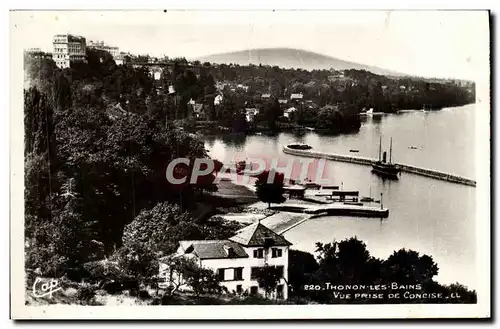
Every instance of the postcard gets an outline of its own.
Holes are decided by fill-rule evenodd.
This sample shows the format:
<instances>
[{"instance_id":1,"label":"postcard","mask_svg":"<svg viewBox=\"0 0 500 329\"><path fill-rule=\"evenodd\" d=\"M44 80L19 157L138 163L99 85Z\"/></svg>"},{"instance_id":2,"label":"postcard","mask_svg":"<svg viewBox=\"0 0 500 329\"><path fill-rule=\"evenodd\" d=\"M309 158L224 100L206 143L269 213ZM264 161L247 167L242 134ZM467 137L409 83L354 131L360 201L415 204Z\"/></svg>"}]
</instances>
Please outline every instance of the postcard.
<instances>
[{"instance_id":1,"label":"postcard","mask_svg":"<svg viewBox=\"0 0 500 329\"><path fill-rule=\"evenodd\" d=\"M131 11L11 11L11 265L11 319L314 319L489 318L491 301L490 252L490 13L486 11L369 11L301 10L197 11L163 10Z\"/></svg>"}]
</instances>

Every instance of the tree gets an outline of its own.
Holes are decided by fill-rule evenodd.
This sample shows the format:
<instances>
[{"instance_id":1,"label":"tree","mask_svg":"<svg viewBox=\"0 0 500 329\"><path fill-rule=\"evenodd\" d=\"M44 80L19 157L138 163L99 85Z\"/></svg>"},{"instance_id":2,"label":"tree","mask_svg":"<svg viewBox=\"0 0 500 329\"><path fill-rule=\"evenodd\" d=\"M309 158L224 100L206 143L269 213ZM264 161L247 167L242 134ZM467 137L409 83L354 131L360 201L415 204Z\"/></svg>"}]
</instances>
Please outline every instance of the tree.
<instances>
[{"instance_id":1,"label":"tree","mask_svg":"<svg viewBox=\"0 0 500 329\"><path fill-rule=\"evenodd\" d=\"M342 123L342 113L339 111L338 106L327 105L320 109L317 118L317 126L325 129L332 130L332 131L337 130L341 127Z\"/></svg>"},{"instance_id":2,"label":"tree","mask_svg":"<svg viewBox=\"0 0 500 329\"><path fill-rule=\"evenodd\" d=\"M195 294L198 298L201 294L210 293L215 293L219 295L224 291L220 284L220 280L213 270L205 268L193 267L187 279L188 285L192 287Z\"/></svg>"},{"instance_id":3,"label":"tree","mask_svg":"<svg viewBox=\"0 0 500 329\"><path fill-rule=\"evenodd\" d=\"M268 122L268 126L271 131L276 131L278 118L283 114L278 100L277 97L266 104L264 108L264 116Z\"/></svg>"},{"instance_id":4,"label":"tree","mask_svg":"<svg viewBox=\"0 0 500 329\"><path fill-rule=\"evenodd\" d=\"M318 275L321 280L331 281L346 284L371 284L379 279L381 271L377 271L377 265L381 262L372 258L363 242L355 238L346 239L338 242L324 244L320 243L316 243L316 252L318 253L319 267Z\"/></svg>"},{"instance_id":5,"label":"tree","mask_svg":"<svg viewBox=\"0 0 500 329\"><path fill-rule=\"evenodd\" d=\"M170 285L168 292L170 296L180 289L184 288L191 287L197 296L204 293L216 293L220 294L223 290L217 276L212 270L200 267L194 260L183 257L173 257L164 260L167 264L168 281Z\"/></svg>"},{"instance_id":6,"label":"tree","mask_svg":"<svg viewBox=\"0 0 500 329\"><path fill-rule=\"evenodd\" d=\"M140 283L151 284L155 287L157 283L154 279L158 273L159 263L157 254L149 243L137 242L132 244L128 243L118 249L115 255L113 255L113 259L117 261L120 268L124 270L126 275L134 278Z\"/></svg>"},{"instance_id":7,"label":"tree","mask_svg":"<svg viewBox=\"0 0 500 329\"><path fill-rule=\"evenodd\" d=\"M387 273L387 278L388 280L402 284L408 283L410 284L421 283L429 281L438 274L438 266L433 260L431 256L426 255L420 256L418 252L412 250L400 249L399 251L395 251L384 263Z\"/></svg>"},{"instance_id":8,"label":"tree","mask_svg":"<svg viewBox=\"0 0 500 329\"><path fill-rule=\"evenodd\" d=\"M271 293L275 291L279 282L281 278L281 274L279 269L277 267L273 266L266 265L265 267L259 269L257 273L256 273L259 286L261 288L265 291L265 296L268 297Z\"/></svg>"},{"instance_id":9,"label":"tree","mask_svg":"<svg viewBox=\"0 0 500 329\"><path fill-rule=\"evenodd\" d=\"M255 184L256 186L256 194L259 199L263 202L268 203L268 209L271 203L282 203L287 199L283 196L284 190L284 175L280 174L274 173L274 178L272 182L268 183L268 175L273 174L273 172L266 171L259 176Z\"/></svg>"},{"instance_id":10,"label":"tree","mask_svg":"<svg viewBox=\"0 0 500 329\"><path fill-rule=\"evenodd\" d=\"M289 286L293 295L298 296L303 296L308 295L306 290L303 288L307 284L314 284L314 276L319 267L317 262L313 255L307 252L291 249L289 251L289 263L288 276Z\"/></svg>"},{"instance_id":11,"label":"tree","mask_svg":"<svg viewBox=\"0 0 500 329\"><path fill-rule=\"evenodd\" d=\"M338 267L344 282L351 283L360 283L367 272L367 264L371 257L363 242L355 237L341 241L338 245L337 260Z\"/></svg>"},{"instance_id":12,"label":"tree","mask_svg":"<svg viewBox=\"0 0 500 329\"><path fill-rule=\"evenodd\" d=\"M180 212L179 206L167 202L163 202L148 210L144 210L130 223L125 228L123 232L123 244L131 247L138 243L147 245L156 252L160 252L167 255L176 251L178 241L183 240L189 240L204 239L201 231L186 212Z\"/></svg>"}]
</instances>

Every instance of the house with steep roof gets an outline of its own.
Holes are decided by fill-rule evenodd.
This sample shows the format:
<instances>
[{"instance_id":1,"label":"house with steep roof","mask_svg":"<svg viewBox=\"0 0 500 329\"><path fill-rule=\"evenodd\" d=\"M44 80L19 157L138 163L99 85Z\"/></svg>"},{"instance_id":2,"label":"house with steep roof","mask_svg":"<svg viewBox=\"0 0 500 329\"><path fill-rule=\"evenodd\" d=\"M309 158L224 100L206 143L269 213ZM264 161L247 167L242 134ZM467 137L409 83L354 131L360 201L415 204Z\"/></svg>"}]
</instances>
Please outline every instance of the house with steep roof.
<instances>
[{"instance_id":1,"label":"house with steep roof","mask_svg":"<svg viewBox=\"0 0 500 329\"><path fill-rule=\"evenodd\" d=\"M195 260L198 265L202 267L212 269L220 279L221 285L226 287L230 293L243 294L246 290L250 295L265 294L264 290L260 288L257 281L258 271L267 266L272 266L277 268L281 276L276 289L269 297L277 299L288 299L288 274L289 258L288 254L291 243L282 236L258 222L239 230L234 236L226 240L198 240L180 241L176 254L168 257L185 257ZM176 279L175 274L169 271L168 263L162 259L160 263L160 277L164 278L165 284Z\"/></svg>"}]
</instances>

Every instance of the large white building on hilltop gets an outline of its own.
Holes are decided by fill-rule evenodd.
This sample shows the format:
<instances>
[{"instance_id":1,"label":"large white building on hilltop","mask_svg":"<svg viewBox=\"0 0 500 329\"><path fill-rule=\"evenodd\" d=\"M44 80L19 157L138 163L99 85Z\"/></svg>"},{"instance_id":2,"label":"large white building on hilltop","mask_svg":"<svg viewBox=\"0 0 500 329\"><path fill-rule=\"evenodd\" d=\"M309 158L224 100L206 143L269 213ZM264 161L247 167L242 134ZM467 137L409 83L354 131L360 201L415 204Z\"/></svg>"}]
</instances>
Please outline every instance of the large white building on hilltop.
<instances>
[{"instance_id":1,"label":"large white building on hilltop","mask_svg":"<svg viewBox=\"0 0 500 329\"><path fill-rule=\"evenodd\" d=\"M118 57L120 53L119 48L119 47L107 45L102 41L89 41L89 43L87 45L88 48L91 48L106 51L110 53L113 57L114 58Z\"/></svg>"},{"instance_id":2,"label":"large white building on hilltop","mask_svg":"<svg viewBox=\"0 0 500 329\"><path fill-rule=\"evenodd\" d=\"M170 270L166 260L172 257L185 257L194 259L200 267L212 269L218 276L222 285L226 287L230 292L241 294L246 291L251 295L259 294L264 295L264 290L260 288L256 278L258 271L265 266L275 266L281 274L277 289L269 297L277 299L288 299L288 280L289 246L292 244L283 237L260 223L255 223L238 231L236 235L226 240L202 240L180 241L176 254L165 258L160 261L160 277L164 278L166 286L177 279L176 274Z\"/></svg>"},{"instance_id":3,"label":"large white building on hilltop","mask_svg":"<svg viewBox=\"0 0 500 329\"><path fill-rule=\"evenodd\" d=\"M86 61L86 40L84 37L76 36L69 34L59 34L54 36L53 41L53 52L52 57L54 61L59 68L66 68L70 67L70 63L77 62L82 62Z\"/></svg>"}]
</instances>

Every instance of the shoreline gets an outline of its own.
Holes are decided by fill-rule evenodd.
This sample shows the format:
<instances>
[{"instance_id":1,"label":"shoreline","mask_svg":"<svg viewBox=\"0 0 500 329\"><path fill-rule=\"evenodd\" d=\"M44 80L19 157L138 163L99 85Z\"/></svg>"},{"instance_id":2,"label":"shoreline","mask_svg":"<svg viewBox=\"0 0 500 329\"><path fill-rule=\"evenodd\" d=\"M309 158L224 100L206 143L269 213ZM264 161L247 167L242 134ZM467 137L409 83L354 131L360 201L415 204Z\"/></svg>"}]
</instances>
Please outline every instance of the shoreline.
<instances>
[{"instance_id":1,"label":"shoreline","mask_svg":"<svg viewBox=\"0 0 500 329\"><path fill-rule=\"evenodd\" d=\"M228 195L216 192L214 195L232 199L236 201L242 198L255 198L255 202L250 202L243 205L242 211L218 215L226 220L232 220L247 225L260 221L262 224L280 234L284 233L298 226L316 215L311 214L290 212L274 209L272 205L269 209L267 204L260 201L255 195L255 186L249 183L241 184L241 179L243 179L243 175L237 175L236 181L233 174L225 174L220 183L226 184L226 189L230 189L237 187L246 189L252 196L238 188L238 194Z\"/></svg>"}]
</instances>

